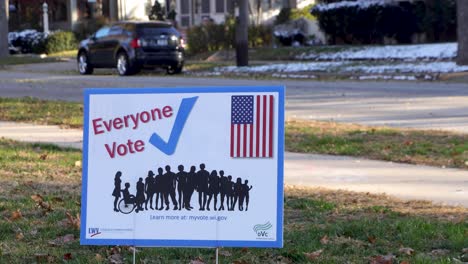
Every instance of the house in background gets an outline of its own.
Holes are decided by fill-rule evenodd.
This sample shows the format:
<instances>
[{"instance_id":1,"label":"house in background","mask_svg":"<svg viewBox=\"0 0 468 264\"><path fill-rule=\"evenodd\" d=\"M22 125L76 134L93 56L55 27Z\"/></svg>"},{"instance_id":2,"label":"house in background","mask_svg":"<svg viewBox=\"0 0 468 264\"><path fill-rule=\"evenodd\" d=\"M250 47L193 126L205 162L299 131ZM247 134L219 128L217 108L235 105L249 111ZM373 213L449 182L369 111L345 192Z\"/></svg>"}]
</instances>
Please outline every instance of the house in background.
<instances>
[{"instance_id":1,"label":"house in background","mask_svg":"<svg viewBox=\"0 0 468 264\"><path fill-rule=\"evenodd\" d=\"M77 25L83 21L87 21L101 17L109 21L130 20L148 20L148 16L155 0L46 0L42 1L34 0L10 0L10 30L17 30L30 28L34 28L38 29L42 28L42 5L45 1L49 7L49 28L52 30L73 30ZM158 0L165 9L167 14L170 10L175 10L177 13L176 17L177 25L182 28L187 28L192 26L201 24L205 19L209 19L217 23L223 22L227 14L236 14L236 0ZM251 22L256 23L271 23L278 14L282 7L287 6L300 8L306 6L315 2L315 0L249 0L249 10Z\"/></svg>"},{"instance_id":2,"label":"house in background","mask_svg":"<svg viewBox=\"0 0 468 264\"><path fill-rule=\"evenodd\" d=\"M176 0L175 4L177 15L176 19L180 27L187 28L192 26L201 24L206 19L210 19L217 23L224 22L225 17L230 14L232 15L237 14L236 7L236 0ZM315 0L249 0L249 5L250 21L253 23L272 23L275 18L283 7L302 8L315 2Z\"/></svg>"}]
</instances>

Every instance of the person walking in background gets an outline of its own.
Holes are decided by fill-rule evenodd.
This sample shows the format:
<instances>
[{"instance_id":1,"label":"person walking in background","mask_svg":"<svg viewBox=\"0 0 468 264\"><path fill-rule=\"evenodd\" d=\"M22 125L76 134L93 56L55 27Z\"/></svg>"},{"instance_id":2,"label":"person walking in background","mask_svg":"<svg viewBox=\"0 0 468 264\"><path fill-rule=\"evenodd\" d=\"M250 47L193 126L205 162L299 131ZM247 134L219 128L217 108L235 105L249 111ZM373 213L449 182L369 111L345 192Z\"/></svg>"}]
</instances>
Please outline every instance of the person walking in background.
<instances>
[{"instance_id":1,"label":"person walking in background","mask_svg":"<svg viewBox=\"0 0 468 264\"><path fill-rule=\"evenodd\" d=\"M187 182L187 174L184 170L184 166L183 165L179 165L178 167L178 171L179 171L176 175L177 186L178 196L178 202L179 210L182 210L182 208L186 208L184 193L184 188L186 188Z\"/></svg>"},{"instance_id":2,"label":"person walking in background","mask_svg":"<svg viewBox=\"0 0 468 264\"><path fill-rule=\"evenodd\" d=\"M158 176L157 174L154 180L154 188L156 195L155 204L155 208L158 210L162 210L164 206L164 202L163 193L164 189L163 174L163 170L160 166L158 169ZM159 198L161 202L161 206L159 207L158 208L159 202Z\"/></svg>"},{"instance_id":3,"label":"person walking in background","mask_svg":"<svg viewBox=\"0 0 468 264\"><path fill-rule=\"evenodd\" d=\"M145 191L146 195L145 206L145 210L148 210L147 204L148 206L148 200L150 203L150 208L153 209L154 209L152 205L153 201L153 197L155 192L154 187L154 180L153 176L155 175L152 170L148 171L148 175L145 179Z\"/></svg>"},{"instance_id":4,"label":"person walking in background","mask_svg":"<svg viewBox=\"0 0 468 264\"><path fill-rule=\"evenodd\" d=\"M209 172L205 170L205 164L201 163L203 164L200 164L200 169L197 173L197 188L199 199L200 210L203 211L205 210L206 201L207 197L208 185Z\"/></svg>"},{"instance_id":5,"label":"person walking in background","mask_svg":"<svg viewBox=\"0 0 468 264\"><path fill-rule=\"evenodd\" d=\"M246 206L246 210L245 208L246 212L248 210L249 200L249 193L253 186L248 187L248 180L245 180L245 182L242 187L242 193L244 198L245 196Z\"/></svg>"},{"instance_id":6,"label":"person walking in background","mask_svg":"<svg viewBox=\"0 0 468 264\"><path fill-rule=\"evenodd\" d=\"M217 171L215 170L213 170L210 175L209 178L208 197L208 201L206 207L207 210L210 211L210 206L212 198L214 197L214 211L218 210L217 209L217 198L219 191L219 178L217 175Z\"/></svg>"},{"instance_id":7,"label":"person walking in background","mask_svg":"<svg viewBox=\"0 0 468 264\"><path fill-rule=\"evenodd\" d=\"M121 178L120 180L122 173L119 171L117 171L116 175L115 173L114 184L114 189L112 193L112 196L114 196L114 210L115 212L119 212L118 208L117 207L118 201L121 196Z\"/></svg>"},{"instance_id":8,"label":"person walking in background","mask_svg":"<svg viewBox=\"0 0 468 264\"><path fill-rule=\"evenodd\" d=\"M143 209L143 204L145 201L145 193L144 195L145 190L145 186L143 182L143 178L140 177L139 180L136 185L136 199L137 209L140 211L144 210Z\"/></svg>"},{"instance_id":9,"label":"person walking in background","mask_svg":"<svg viewBox=\"0 0 468 264\"><path fill-rule=\"evenodd\" d=\"M234 201L232 206L232 210L234 210L235 207L237 202L239 199L242 192L242 183L241 178L237 178L236 183L234 185L234 193L233 191ZM239 210L242 211L242 207L239 200Z\"/></svg>"},{"instance_id":10,"label":"person walking in background","mask_svg":"<svg viewBox=\"0 0 468 264\"><path fill-rule=\"evenodd\" d=\"M224 176L224 171L222 170L219 171L220 177L219 181L220 181L219 185L220 195L220 202L221 204L218 210L225 210L224 205L224 200L226 196L227 186L227 177ZM229 210L229 207L228 208Z\"/></svg>"},{"instance_id":11,"label":"person walking in background","mask_svg":"<svg viewBox=\"0 0 468 264\"><path fill-rule=\"evenodd\" d=\"M184 200L185 208L188 210L190 210L194 208L190 205L191 199L191 198L195 189L196 173L196 168L195 166L191 166L190 170L187 174L187 179L186 184L184 188Z\"/></svg>"}]
</instances>

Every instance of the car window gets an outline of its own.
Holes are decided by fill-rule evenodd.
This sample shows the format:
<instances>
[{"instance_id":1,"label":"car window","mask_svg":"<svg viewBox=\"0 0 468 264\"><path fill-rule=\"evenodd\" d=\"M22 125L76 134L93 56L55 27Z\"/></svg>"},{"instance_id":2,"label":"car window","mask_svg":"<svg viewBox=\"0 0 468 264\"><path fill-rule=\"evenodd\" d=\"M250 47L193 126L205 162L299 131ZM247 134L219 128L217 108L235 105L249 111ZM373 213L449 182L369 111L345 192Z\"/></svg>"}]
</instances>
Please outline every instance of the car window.
<instances>
[{"instance_id":1,"label":"car window","mask_svg":"<svg viewBox=\"0 0 468 264\"><path fill-rule=\"evenodd\" d=\"M108 36L109 32L109 27L104 27L100 29L96 32L95 37L98 39Z\"/></svg>"},{"instance_id":2,"label":"car window","mask_svg":"<svg viewBox=\"0 0 468 264\"><path fill-rule=\"evenodd\" d=\"M173 35L179 36L180 35L178 31L174 28L170 26L160 25L156 26L149 26L139 27L137 30L139 35L142 36L157 36L162 34Z\"/></svg>"},{"instance_id":3,"label":"car window","mask_svg":"<svg viewBox=\"0 0 468 264\"><path fill-rule=\"evenodd\" d=\"M117 35L121 35L123 32L122 28L119 26L115 25L111 27L109 31L109 35L113 36Z\"/></svg>"}]
</instances>

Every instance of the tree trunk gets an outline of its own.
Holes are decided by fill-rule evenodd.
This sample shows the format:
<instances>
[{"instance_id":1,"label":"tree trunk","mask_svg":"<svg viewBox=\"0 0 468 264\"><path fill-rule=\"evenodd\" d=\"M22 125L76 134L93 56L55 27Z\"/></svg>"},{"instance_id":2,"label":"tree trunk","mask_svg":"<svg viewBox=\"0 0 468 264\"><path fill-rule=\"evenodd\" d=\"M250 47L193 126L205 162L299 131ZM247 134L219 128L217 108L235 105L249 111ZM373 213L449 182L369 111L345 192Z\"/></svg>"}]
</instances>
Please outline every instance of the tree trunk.
<instances>
[{"instance_id":1,"label":"tree trunk","mask_svg":"<svg viewBox=\"0 0 468 264\"><path fill-rule=\"evenodd\" d=\"M457 29L458 47L457 64L462 65L468 65L468 0L457 0L457 18L458 16L457 25Z\"/></svg>"},{"instance_id":2,"label":"tree trunk","mask_svg":"<svg viewBox=\"0 0 468 264\"><path fill-rule=\"evenodd\" d=\"M8 42L8 6L8 0L0 0L0 59L9 55Z\"/></svg>"},{"instance_id":3,"label":"tree trunk","mask_svg":"<svg viewBox=\"0 0 468 264\"><path fill-rule=\"evenodd\" d=\"M248 66L248 26L249 22L248 5L248 0L241 0L237 3L239 3L239 17L237 21L236 30L236 58L237 66Z\"/></svg>"}]
</instances>

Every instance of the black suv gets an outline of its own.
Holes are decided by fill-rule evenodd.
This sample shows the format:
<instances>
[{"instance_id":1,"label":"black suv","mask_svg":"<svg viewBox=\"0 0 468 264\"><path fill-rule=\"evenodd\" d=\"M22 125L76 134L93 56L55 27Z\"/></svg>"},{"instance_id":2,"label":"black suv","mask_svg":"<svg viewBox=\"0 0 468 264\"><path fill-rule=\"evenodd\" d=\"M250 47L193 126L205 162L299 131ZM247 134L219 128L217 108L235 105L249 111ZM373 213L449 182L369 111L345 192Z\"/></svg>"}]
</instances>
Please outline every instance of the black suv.
<instances>
[{"instance_id":1,"label":"black suv","mask_svg":"<svg viewBox=\"0 0 468 264\"><path fill-rule=\"evenodd\" d=\"M137 73L144 67L149 67L153 68L157 66L166 68L168 74L175 74L181 72L184 64L184 49L185 43L179 32L169 23L163 22L118 22L109 26L105 26L100 29L88 39L81 41L77 56L78 69L81 74L92 74L94 68L109 68L116 67L119 75L129 75Z\"/></svg>"}]
</instances>

